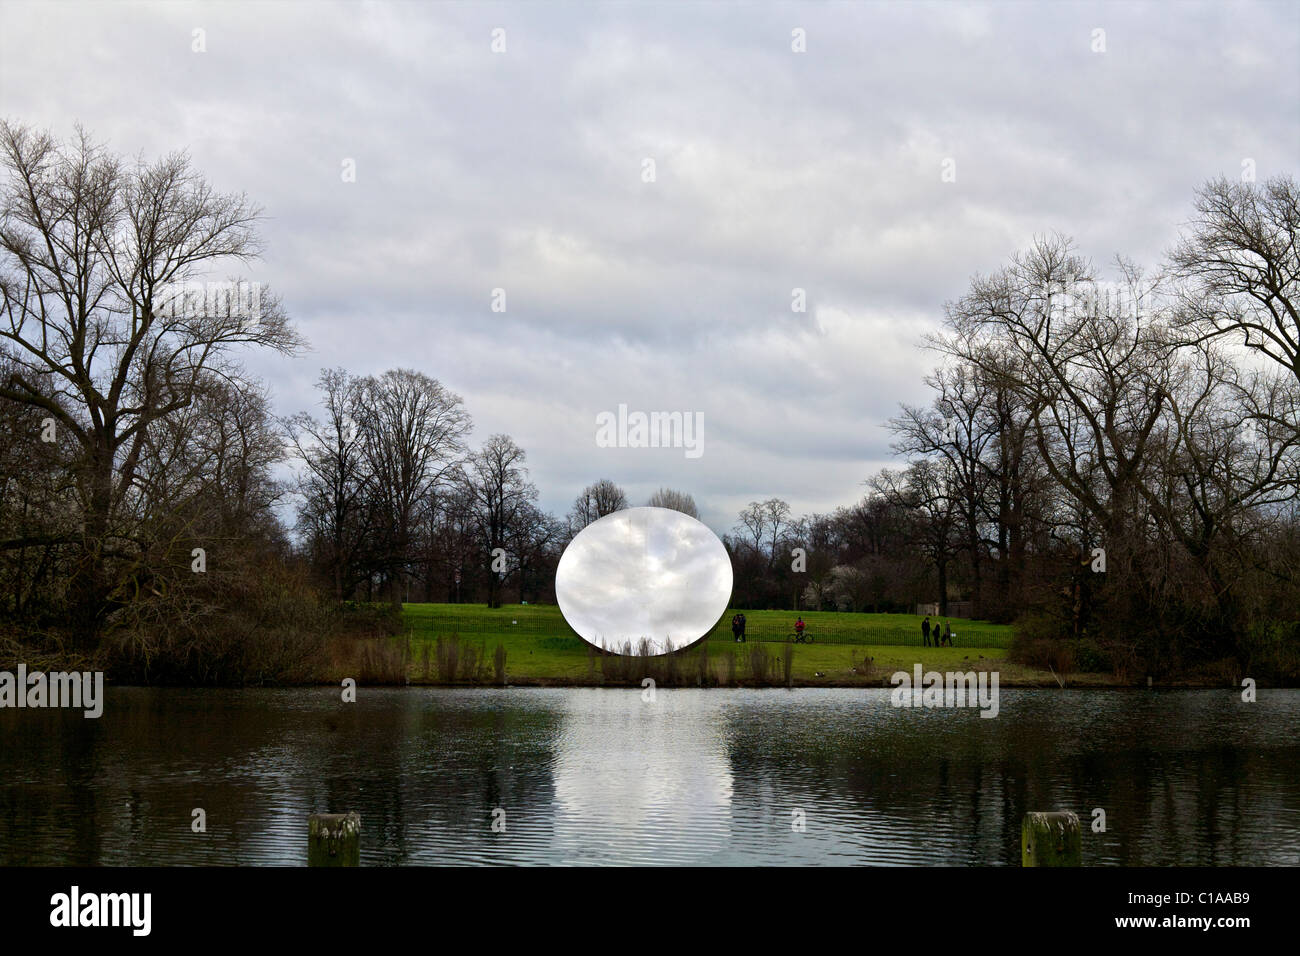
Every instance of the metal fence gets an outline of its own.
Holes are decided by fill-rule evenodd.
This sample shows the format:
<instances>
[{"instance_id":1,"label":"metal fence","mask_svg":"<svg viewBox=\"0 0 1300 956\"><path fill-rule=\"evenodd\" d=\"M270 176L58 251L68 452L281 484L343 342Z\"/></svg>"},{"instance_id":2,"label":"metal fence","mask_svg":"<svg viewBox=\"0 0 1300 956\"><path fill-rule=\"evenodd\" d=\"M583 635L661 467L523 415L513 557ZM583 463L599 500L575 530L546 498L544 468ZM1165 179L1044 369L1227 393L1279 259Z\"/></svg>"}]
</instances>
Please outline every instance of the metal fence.
<instances>
[{"instance_id":1,"label":"metal fence","mask_svg":"<svg viewBox=\"0 0 1300 956\"><path fill-rule=\"evenodd\" d=\"M419 619L412 624L412 634L497 634L516 631L540 637L579 637L561 616L524 616L504 619L480 615L439 614ZM922 646L923 640L918 625L909 632L896 627L871 624L868 615L846 615L843 621L808 623L806 635L815 644ZM1008 648L1012 637L1003 629L992 629L965 620L954 628L953 647ZM782 642L793 638L796 612L792 612L789 624L751 623L746 628L747 641ZM733 641L728 615L707 635L710 641Z\"/></svg>"}]
</instances>

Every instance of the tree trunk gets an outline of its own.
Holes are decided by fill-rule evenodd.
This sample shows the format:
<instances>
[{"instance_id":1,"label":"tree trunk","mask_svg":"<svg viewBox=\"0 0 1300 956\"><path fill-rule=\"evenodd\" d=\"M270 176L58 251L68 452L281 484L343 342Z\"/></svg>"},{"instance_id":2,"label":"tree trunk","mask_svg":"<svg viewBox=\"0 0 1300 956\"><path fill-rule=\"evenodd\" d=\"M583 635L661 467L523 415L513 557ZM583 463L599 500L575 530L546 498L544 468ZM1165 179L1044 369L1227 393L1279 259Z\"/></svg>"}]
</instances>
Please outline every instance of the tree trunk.
<instances>
[{"instance_id":1,"label":"tree trunk","mask_svg":"<svg viewBox=\"0 0 1300 956\"><path fill-rule=\"evenodd\" d=\"M91 650L96 646L107 609L106 602L111 589L108 582L104 550L109 528L112 499L112 458L101 452L92 463L93 475L85 515L81 552L75 560L68 585L69 607L74 639L80 650Z\"/></svg>"},{"instance_id":2,"label":"tree trunk","mask_svg":"<svg viewBox=\"0 0 1300 956\"><path fill-rule=\"evenodd\" d=\"M938 576L939 594L939 608L940 616L948 616L948 606L947 585L948 581L947 566L948 563L946 558L937 560L936 564Z\"/></svg>"}]
</instances>

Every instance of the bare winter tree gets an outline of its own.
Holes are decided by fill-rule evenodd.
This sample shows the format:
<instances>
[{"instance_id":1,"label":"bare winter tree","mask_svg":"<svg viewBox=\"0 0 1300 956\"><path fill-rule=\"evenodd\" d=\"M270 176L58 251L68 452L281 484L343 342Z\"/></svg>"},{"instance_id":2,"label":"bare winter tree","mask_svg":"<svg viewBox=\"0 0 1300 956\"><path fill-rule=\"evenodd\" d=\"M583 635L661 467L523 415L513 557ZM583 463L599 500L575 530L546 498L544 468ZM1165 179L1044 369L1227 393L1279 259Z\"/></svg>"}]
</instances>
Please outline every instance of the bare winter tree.
<instances>
[{"instance_id":1,"label":"bare winter tree","mask_svg":"<svg viewBox=\"0 0 1300 956\"><path fill-rule=\"evenodd\" d=\"M465 453L464 437L472 425L461 398L421 372L398 368L358 381L358 422L371 481L371 491L380 505L382 543L391 601L396 606L403 600L403 586L414 562L413 531L418 507L454 474Z\"/></svg>"},{"instance_id":2,"label":"bare winter tree","mask_svg":"<svg viewBox=\"0 0 1300 956\"><path fill-rule=\"evenodd\" d=\"M542 511L528 502L520 511L510 535L509 551L517 576L520 601L536 600L550 588L554 578L554 563L558 558L567 527L565 523Z\"/></svg>"},{"instance_id":3,"label":"bare winter tree","mask_svg":"<svg viewBox=\"0 0 1300 956\"><path fill-rule=\"evenodd\" d=\"M570 534L575 534L590 523L616 511L625 509L630 506L624 490L609 479L601 479L585 488L575 499L573 506L568 517Z\"/></svg>"},{"instance_id":4,"label":"bare winter tree","mask_svg":"<svg viewBox=\"0 0 1300 956\"><path fill-rule=\"evenodd\" d=\"M1300 183L1288 176L1270 179L1261 184L1234 183L1221 176L1208 182L1197 192L1194 218L1170 257L1178 275L1187 281L1181 313L1188 329L1201 337L1227 336L1272 360L1300 380Z\"/></svg>"},{"instance_id":5,"label":"bare winter tree","mask_svg":"<svg viewBox=\"0 0 1300 956\"><path fill-rule=\"evenodd\" d=\"M789 504L782 499L770 498L763 503L767 533L765 544L770 565L776 562L781 552L781 546L785 538L793 529L791 518L792 513Z\"/></svg>"},{"instance_id":6,"label":"bare winter tree","mask_svg":"<svg viewBox=\"0 0 1300 956\"><path fill-rule=\"evenodd\" d=\"M1160 316L1152 304L1152 288L1137 269L1121 262L1123 296L1101 302L1088 297L1078 305L1075 290L1092 286L1092 266L1076 254L1069 239L1055 236L1040 240L993 276L975 278L969 293L946 310L950 335L938 340L941 349L991 376L1017 376L1014 384L1033 413L1031 421L1037 450L1056 483L1098 518L1110 546L1117 549L1128 539L1154 430L1168 407L1172 351Z\"/></svg>"},{"instance_id":7,"label":"bare winter tree","mask_svg":"<svg viewBox=\"0 0 1300 956\"><path fill-rule=\"evenodd\" d=\"M1258 183L1234 183L1222 177L1207 182L1197 193L1194 216L1171 255L1173 269L1181 281L1176 319L1179 330L1189 345L1221 340L1245 348L1269 361L1270 368L1256 371L1241 381L1241 394L1252 399L1244 410L1244 421L1252 442L1271 458L1275 479L1300 491L1300 454L1300 293L1300 183L1288 175Z\"/></svg>"},{"instance_id":8,"label":"bare winter tree","mask_svg":"<svg viewBox=\"0 0 1300 956\"><path fill-rule=\"evenodd\" d=\"M184 154L173 154L151 163L125 163L79 131L70 143L59 143L49 134L5 122L0 127L0 161L5 175L0 206L0 343L10 360L0 398L32 407L72 439L79 532L67 543L76 551L66 590L80 644L93 644L109 612L123 601L121 571L132 566L138 552L123 505L132 489L152 428L191 405L213 375L238 385L242 373L229 354L234 347L252 345L291 353L298 341L277 301L262 290L253 315L225 300L188 294L192 283L229 264L247 261L258 253L255 228L260 212L244 195L218 193L196 172Z\"/></svg>"},{"instance_id":9,"label":"bare winter tree","mask_svg":"<svg viewBox=\"0 0 1300 956\"><path fill-rule=\"evenodd\" d=\"M499 558L505 558L505 568L518 565L517 555L513 560L508 552L511 539L522 520L536 510L533 506L538 496L537 488L527 481L526 453L507 435L497 434L490 437L481 449L471 455L462 473L463 486L466 490L488 572L488 602L491 607L500 607L502 574L491 566Z\"/></svg>"},{"instance_id":10,"label":"bare winter tree","mask_svg":"<svg viewBox=\"0 0 1300 956\"><path fill-rule=\"evenodd\" d=\"M659 488L650 498L646 505L653 507L659 507L678 511L698 520L699 515L695 500L690 494L668 488Z\"/></svg>"},{"instance_id":11,"label":"bare winter tree","mask_svg":"<svg viewBox=\"0 0 1300 956\"><path fill-rule=\"evenodd\" d=\"M736 530L742 533L744 543L756 553L763 556L770 563L776 560L784 534L790 529L791 509L787 502L777 498L751 502L739 513Z\"/></svg>"},{"instance_id":12,"label":"bare winter tree","mask_svg":"<svg viewBox=\"0 0 1300 956\"><path fill-rule=\"evenodd\" d=\"M375 518L370 491L372 484L361 431L357 426L359 393L358 383L342 369L323 370L316 386L321 394L322 417L318 419L305 412L292 417L286 424L297 459L304 465L297 487L301 499L298 522L321 572L328 578L335 601L350 597L369 572L369 563L366 558Z\"/></svg>"},{"instance_id":13,"label":"bare winter tree","mask_svg":"<svg viewBox=\"0 0 1300 956\"><path fill-rule=\"evenodd\" d=\"M424 562L426 574L426 591L431 601L440 591L449 600L461 601L464 594L473 593L478 576L486 570L479 558L480 544L472 494L459 474L457 480L437 493L423 510L424 542Z\"/></svg>"},{"instance_id":14,"label":"bare winter tree","mask_svg":"<svg viewBox=\"0 0 1300 956\"><path fill-rule=\"evenodd\" d=\"M132 558L121 557L117 571L132 598L121 611L123 638L141 649L151 647L158 638L203 634L211 617L231 595L256 588L262 560L278 551L283 539L273 510L282 490L271 471L284 457L284 441L264 389L244 383L236 388L223 378L209 376L189 406L156 421L148 431L135 472L134 486L121 505L120 523L131 525ZM193 549L200 548L212 563L204 574L192 574Z\"/></svg>"},{"instance_id":15,"label":"bare winter tree","mask_svg":"<svg viewBox=\"0 0 1300 956\"><path fill-rule=\"evenodd\" d=\"M987 508L986 498L990 485L983 462L988 448L997 434L987 413L994 392L989 385L990 378L969 364L957 363L936 369L925 381L937 393L931 408L903 405L901 414L888 423L898 438L893 447L897 453L911 457L943 456L951 468L961 514L963 543L971 561L973 601L978 616L983 609L984 525Z\"/></svg>"},{"instance_id":16,"label":"bare winter tree","mask_svg":"<svg viewBox=\"0 0 1300 956\"><path fill-rule=\"evenodd\" d=\"M78 523L76 485L63 464L75 454L75 441L69 433L52 435L57 441L32 443L31 436L41 432L44 413L32 405L0 400L0 585L4 609L20 619L44 605L51 611L52 596L59 592L58 583L66 578L68 556L77 537ZM7 358L0 353L0 382L8 377Z\"/></svg>"},{"instance_id":17,"label":"bare winter tree","mask_svg":"<svg viewBox=\"0 0 1300 956\"><path fill-rule=\"evenodd\" d=\"M868 480L869 487L887 503L911 517L911 528L916 547L933 565L937 573L938 596L941 615L947 615L949 574L954 552L961 543L961 500L958 475L952 463L942 457L911 462L902 472L885 469Z\"/></svg>"}]
</instances>

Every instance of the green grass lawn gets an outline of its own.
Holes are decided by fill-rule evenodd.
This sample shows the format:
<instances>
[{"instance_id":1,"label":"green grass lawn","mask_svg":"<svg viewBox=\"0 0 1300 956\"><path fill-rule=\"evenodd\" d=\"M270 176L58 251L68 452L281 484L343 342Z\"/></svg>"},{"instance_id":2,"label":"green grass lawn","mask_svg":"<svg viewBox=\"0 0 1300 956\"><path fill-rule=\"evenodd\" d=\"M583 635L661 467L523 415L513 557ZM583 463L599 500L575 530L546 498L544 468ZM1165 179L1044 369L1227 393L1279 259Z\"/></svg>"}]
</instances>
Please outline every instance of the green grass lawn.
<instances>
[{"instance_id":1,"label":"green grass lawn","mask_svg":"<svg viewBox=\"0 0 1300 956\"><path fill-rule=\"evenodd\" d=\"M797 612L745 610L748 640L783 641L793 632L796 618L802 615L814 644L838 644L922 646L921 616L905 614L841 613L820 611ZM556 605L512 605L492 610L483 605L453 604L405 604L405 619L414 633L458 633L463 636L514 633L577 638ZM1013 632L1011 626L947 618L955 633L954 647L1009 648ZM728 609L708 637L710 641L731 643L730 619L738 609Z\"/></svg>"},{"instance_id":2,"label":"green grass lawn","mask_svg":"<svg viewBox=\"0 0 1300 956\"><path fill-rule=\"evenodd\" d=\"M1004 658L1012 636L1010 626L953 619L955 647L921 647L920 616L808 612L803 614L814 643L795 645L792 671L796 684L825 683L879 685L895 670L908 670L918 661L928 669L965 670L996 663L1005 680L1054 683L1051 676L1011 666ZM492 610L482 605L406 604L404 614L411 651L409 671L412 680L436 679L435 639L456 634L461 645L477 651L487 659L487 674L491 674L491 656L499 643L507 653L506 671L509 682L550 683L601 683L600 659L568 626L557 607L513 605ZM795 612L747 611L747 645L735 644L729 628L733 610L728 610L708 639L709 664L715 674L727 673L725 654L737 654L734 674L744 682L750 673L750 648L758 644L779 661L797 616ZM698 645L679 655L682 671L694 673L702 648ZM873 659L870 675L860 666L865 656ZM426 652L431 664L428 678L424 665Z\"/></svg>"}]
</instances>

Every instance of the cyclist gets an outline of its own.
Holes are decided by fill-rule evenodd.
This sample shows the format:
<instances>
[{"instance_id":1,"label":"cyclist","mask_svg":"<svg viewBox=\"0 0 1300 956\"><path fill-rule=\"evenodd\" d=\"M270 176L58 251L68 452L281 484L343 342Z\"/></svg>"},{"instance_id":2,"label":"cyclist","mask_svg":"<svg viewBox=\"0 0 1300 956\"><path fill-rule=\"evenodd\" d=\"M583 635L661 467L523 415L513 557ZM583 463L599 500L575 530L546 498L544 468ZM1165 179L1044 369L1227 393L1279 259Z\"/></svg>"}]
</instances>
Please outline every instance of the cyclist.
<instances>
[{"instance_id":1,"label":"cyclist","mask_svg":"<svg viewBox=\"0 0 1300 956\"><path fill-rule=\"evenodd\" d=\"M796 620L795 627L796 640L802 640L806 626L801 617Z\"/></svg>"}]
</instances>

